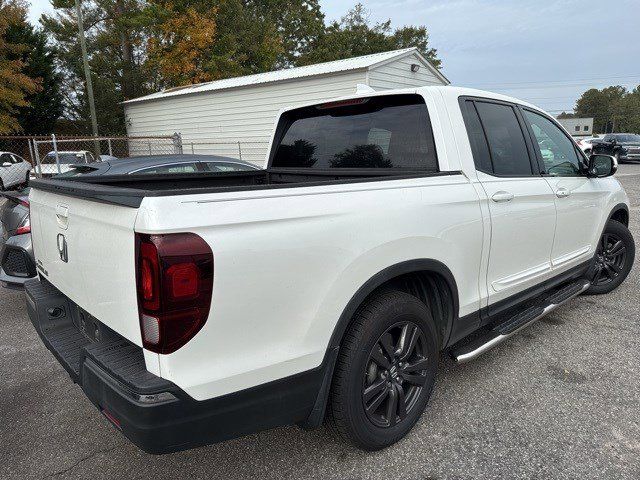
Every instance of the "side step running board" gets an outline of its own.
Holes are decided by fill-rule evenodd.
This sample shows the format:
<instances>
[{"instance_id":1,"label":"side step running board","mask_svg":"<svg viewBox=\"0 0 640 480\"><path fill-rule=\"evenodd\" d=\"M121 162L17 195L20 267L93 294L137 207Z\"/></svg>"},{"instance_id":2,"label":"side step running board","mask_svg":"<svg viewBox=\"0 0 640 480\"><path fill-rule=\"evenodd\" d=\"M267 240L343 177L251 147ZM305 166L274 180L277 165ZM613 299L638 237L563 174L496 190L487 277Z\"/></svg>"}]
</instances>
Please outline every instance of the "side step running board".
<instances>
[{"instance_id":1,"label":"side step running board","mask_svg":"<svg viewBox=\"0 0 640 480\"><path fill-rule=\"evenodd\" d=\"M497 325L491 330L476 340L452 350L451 355L457 363L464 363L470 361L503 342L519 331L550 313L564 303L582 293L589 288L590 282L581 280L564 286L554 291L537 304L519 312Z\"/></svg>"}]
</instances>

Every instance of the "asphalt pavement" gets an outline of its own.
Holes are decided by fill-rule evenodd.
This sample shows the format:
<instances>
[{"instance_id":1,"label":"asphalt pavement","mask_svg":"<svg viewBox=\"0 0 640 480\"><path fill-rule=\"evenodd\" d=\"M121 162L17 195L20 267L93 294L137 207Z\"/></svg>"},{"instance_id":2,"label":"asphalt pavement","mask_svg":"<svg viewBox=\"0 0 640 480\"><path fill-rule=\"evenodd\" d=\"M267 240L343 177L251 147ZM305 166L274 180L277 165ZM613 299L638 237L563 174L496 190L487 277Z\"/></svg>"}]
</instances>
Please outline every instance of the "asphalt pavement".
<instances>
[{"instance_id":1,"label":"asphalt pavement","mask_svg":"<svg viewBox=\"0 0 640 480\"><path fill-rule=\"evenodd\" d=\"M443 357L433 397L418 424L402 442L377 453L364 453L334 439L324 427L308 433L295 427L280 428L211 446L164 456L147 455L131 444L99 414L40 341L26 315L23 292L0 290L0 478L81 478L102 479L129 478L322 479L511 479L640 479L640 259L625 283L609 296L580 296L472 363L460 366ZM640 165L622 165L618 174L631 199L631 229L640 246Z\"/></svg>"}]
</instances>

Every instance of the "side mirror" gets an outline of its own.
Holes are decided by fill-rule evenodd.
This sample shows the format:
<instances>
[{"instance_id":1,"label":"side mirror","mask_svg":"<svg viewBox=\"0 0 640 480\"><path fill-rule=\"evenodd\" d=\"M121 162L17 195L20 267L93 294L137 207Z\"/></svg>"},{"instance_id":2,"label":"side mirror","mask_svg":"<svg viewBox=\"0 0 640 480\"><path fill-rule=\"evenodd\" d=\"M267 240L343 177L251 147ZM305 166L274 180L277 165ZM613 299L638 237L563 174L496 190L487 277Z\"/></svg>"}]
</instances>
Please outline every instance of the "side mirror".
<instances>
[{"instance_id":1,"label":"side mirror","mask_svg":"<svg viewBox=\"0 0 640 480\"><path fill-rule=\"evenodd\" d=\"M13 164L10 162L9 162L6 161L2 163L2 167L9 167Z\"/></svg>"},{"instance_id":2,"label":"side mirror","mask_svg":"<svg viewBox=\"0 0 640 480\"><path fill-rule=\"evenodd\" d=\"M589 157L589 162L588 177L601 178L611 176L617 171L618 165L616 160L613 156L597 154L594 154Z\"/></svg>"}]
</instances>

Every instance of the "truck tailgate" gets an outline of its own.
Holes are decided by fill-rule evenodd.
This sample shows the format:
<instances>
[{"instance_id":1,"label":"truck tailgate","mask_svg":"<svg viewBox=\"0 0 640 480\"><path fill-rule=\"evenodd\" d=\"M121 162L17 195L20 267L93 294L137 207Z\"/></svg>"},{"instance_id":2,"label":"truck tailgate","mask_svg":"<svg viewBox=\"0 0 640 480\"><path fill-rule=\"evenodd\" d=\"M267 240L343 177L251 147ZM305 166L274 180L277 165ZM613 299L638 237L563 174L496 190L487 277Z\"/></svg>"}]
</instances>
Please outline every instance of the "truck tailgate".
<instances>
[{"instance_id":1,"label":"truck tailgate","mask_svg":"<svg viewBox=\"0 0 640 480\"><path fill-rule=\"evenodd\" d=\"M139 325L136 290L134 225L137 213L137 208L109 204L43 191L33 187L30 193L30 206L33 246L38 272L80 307L100 321L133 343L142 345Z\"/></svg>"}]
</instances>

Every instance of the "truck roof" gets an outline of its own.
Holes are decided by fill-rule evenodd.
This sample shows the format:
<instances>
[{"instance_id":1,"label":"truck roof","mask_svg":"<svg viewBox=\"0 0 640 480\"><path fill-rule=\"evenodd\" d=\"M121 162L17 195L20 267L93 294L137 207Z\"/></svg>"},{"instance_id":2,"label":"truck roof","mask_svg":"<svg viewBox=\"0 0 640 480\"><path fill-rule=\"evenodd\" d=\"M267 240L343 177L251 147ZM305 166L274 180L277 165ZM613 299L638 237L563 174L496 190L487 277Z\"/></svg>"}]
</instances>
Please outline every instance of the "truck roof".
<instances>
[{"instance_id":1,"label":"truck roof","mask_svg":"<svg viewBox=\"0 0 640 480\"><path fill-rule=\"evenodd\" d=\"M315 105L357 98L363 98L386 95L418 93L426 91L439 92L445 97L475 96L515 103L540 111L544 111L543 109L520 99L488 91L465 87L458 87L449 85L443 86L428 86L413 88L408 88L384 90L378 91L364 90L351 94L324 101L318 101L308 102L291 106L281 109L280 114L288 111Z\"/></svg>"}]
</instances>

